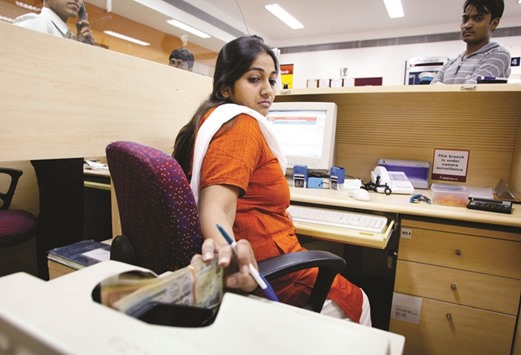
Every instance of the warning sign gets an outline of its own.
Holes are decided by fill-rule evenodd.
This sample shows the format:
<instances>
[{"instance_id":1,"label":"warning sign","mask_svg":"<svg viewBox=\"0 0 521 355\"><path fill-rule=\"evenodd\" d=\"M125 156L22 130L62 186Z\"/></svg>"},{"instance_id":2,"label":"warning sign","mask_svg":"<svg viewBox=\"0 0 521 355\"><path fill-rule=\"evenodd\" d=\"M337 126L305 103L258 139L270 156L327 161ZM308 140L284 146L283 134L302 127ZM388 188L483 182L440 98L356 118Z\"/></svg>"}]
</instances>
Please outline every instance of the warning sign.
<instances>
[{"instance_id":1,"label":"warning sign","mask_svg":"<svg viewBox=\"0 0 521 355\"><path fill-rule=\"evenodd\" d=\"M434 152L432 174L431 179L436 180L460 182L466 182L468 164L470 152L466 151L444 150L436 149Z\"/></svg>"}]
</instances>

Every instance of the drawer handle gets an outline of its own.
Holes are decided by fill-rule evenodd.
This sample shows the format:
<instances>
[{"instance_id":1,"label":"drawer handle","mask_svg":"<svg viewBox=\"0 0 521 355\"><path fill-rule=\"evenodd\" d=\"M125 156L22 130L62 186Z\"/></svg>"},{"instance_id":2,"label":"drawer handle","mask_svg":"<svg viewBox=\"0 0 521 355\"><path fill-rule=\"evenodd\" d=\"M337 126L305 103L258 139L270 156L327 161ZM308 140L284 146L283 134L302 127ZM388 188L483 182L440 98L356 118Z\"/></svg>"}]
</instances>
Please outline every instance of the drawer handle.
<instances>
[{"instance_id":1,"label":"drawer handle","mask_svg":"<svg viewBox=\"0 0 521 355\"><path fill-rule=\"evenodd\" d=\"M456 284L452 283L451 286L450 286L453 291L456 291L457 289L457 288Z\"/></svg>"},{"instance_id":2,"label":"drawer handle","mask_svg":"<svg viewBox=\"0 0 521 355\"><path fill-rule=\"evenodd\" d=\"M446 318L448 321L452 321L452 317L451 313L446 313Z\"/></svg>"},{"instance_id":3,"label":"drawer handle","mask_svg":"<svg viewBox=\"0 0 521 355\"><path fill-rule=\"evenodd\" d=\"M456 249L455 252L455 253L457 256L461 256L462 253L460 249Z\"/></svg>"}]
</instances>

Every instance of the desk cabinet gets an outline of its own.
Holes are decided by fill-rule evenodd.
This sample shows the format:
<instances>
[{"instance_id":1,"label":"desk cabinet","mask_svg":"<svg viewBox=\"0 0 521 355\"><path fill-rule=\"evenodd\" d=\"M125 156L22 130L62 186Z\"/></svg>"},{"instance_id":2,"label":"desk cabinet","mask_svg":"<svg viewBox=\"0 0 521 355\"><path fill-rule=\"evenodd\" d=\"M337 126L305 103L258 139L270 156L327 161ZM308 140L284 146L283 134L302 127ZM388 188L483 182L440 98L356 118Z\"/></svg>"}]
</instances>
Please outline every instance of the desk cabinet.
<instances>
[{"instance_id":1,"label":"desk cabinet","mask_svg":"<svg viewBox=\"0 0 521 355\"><path fill-rule=\"evenodd\" d=\"M394 291L421 300L421 305L418 322L409 322L393 313L390 323L390 331L406 336L405 354L510 354L513 344L521 292L521 237L517 230L503 230L491 228L481 224L456 225L437 220L420 220L404 218L401 222L401 233Z\"/></svg>"}]
</instances>

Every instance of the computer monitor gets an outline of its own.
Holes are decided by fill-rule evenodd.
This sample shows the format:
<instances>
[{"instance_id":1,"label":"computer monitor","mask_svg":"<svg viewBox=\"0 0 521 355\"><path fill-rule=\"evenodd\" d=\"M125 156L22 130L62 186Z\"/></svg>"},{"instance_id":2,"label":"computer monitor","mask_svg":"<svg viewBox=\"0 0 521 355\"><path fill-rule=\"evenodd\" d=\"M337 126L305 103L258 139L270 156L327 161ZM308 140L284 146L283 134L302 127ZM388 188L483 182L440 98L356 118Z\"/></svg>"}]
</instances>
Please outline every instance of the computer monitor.
<instances>
[{"instance_id":1,"label":"computer monitor","mask_svg":"<svg viewBox=\"0 0 521 355\"><path fill-rule=\"evenodd\" d=\"M334 164L334 153L337 111L337 105L332 102L274 102L269 111L267 117L273 131L277 137L283 153L288 158L288 168L292 169L294 165L305 165L312 170L328 170Z\"/></svg>"}]
</instances>

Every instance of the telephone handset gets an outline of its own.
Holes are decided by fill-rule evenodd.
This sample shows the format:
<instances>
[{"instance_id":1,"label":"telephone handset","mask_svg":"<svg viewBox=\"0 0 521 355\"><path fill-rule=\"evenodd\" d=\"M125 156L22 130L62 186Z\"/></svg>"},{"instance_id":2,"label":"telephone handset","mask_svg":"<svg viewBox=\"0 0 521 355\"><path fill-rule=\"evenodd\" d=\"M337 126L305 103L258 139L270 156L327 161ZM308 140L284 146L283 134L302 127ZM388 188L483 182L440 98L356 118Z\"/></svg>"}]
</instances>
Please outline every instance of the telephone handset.
<instances>
[{"instance_id":1,"label":"telephone handset","mask_svg":"<svg viewBox=\"0 0 521 355\"><path fill-rule=\"evenodd\" d=\"M78 41L89 44L93 45L95 43L90 31L88 31L88 34L81 35L82 29L87 26L89 26L88 21L87 23L88 15L86 11L85 5L83 1L81 1L80 4L80 8L78 14L78 18L79 20L76 25Z\"/></svg>"},{"instance_id":2,"label":"telephone handset","mask_svg":"<svg viewBox=\"0 0 521 355\"><path fill-rule=\"evenodd\" d=\"M78 13L79 20L82 21L87 20L88 16L87 12L86 11L85 6L82 0L80 7L80 9Z\"/></svg>"},{"instance_id":3,"label":"telephone handset","mask_svg":"<svg viewBox=\"0 0 521 355\"><path fill-rule=\"evenodd\" d=\"M376 166L371 173L371 181L375 184L377 193L378 192L389 194L391 193L404 194L410 194L414 193L414 188L412 184L409 180L404 172L394 171L387 171L386 167L380 166Z\"/></svg>"}]
</instances>

